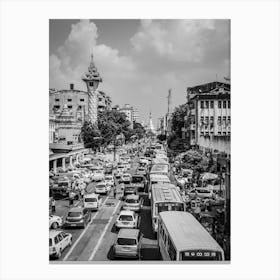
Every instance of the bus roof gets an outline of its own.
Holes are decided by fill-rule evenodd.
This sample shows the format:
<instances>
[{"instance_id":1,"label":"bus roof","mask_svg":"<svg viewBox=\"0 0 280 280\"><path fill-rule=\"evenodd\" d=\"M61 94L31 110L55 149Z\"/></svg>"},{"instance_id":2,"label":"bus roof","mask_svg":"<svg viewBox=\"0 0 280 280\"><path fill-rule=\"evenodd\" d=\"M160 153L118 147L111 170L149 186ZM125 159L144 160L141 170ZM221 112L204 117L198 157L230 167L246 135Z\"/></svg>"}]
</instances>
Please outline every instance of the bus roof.
<instances>
[{"instance_id":1,"label":"bus roof","mask_svg":"<svg viewBox=\"0 0 280 280\"><path fill-rule=\"evenodd\" d=\"M153 202L174 202L178 203L179 202L183 202L183 200L175 185L167 183L165 184L156 184L152 186L152 192Z\"/></svg>"},{"instance_id":2,"label":"bus roof","mask_svg":"<svg viewBox=\"0 0 280 280\"><path fill-rule=\"evenodd\" d=\"M150 173L164 172L168 173L168 165L162 164L156 164L152 166Z\"/></svg>"},{"instance_id":3,"label":"bus roof","mask_svg":"<svg viewBox=\"0 0 280 280\"><path fill-rule=\"evenodd\" d=\"M215 240L199 222L195 218L193 215L187 212L175 211L167 211L165 212L160 212L159 214L160 218L168 231L173 242L178 251L182 251L198 249L212 250L219 251L223 251L219 244Z\"/></svg>"},{"instance_id":4,"label":"bus roof","mask_svg":"<svg viewBox=\"0 0 280 280\"><path fill-rule=\"evenodd\" d=\"M168 176L167 175L157 174L151 174L150 177L150 181L161 181L170 182L170 180Z\"/></svg>"}]
</instances>

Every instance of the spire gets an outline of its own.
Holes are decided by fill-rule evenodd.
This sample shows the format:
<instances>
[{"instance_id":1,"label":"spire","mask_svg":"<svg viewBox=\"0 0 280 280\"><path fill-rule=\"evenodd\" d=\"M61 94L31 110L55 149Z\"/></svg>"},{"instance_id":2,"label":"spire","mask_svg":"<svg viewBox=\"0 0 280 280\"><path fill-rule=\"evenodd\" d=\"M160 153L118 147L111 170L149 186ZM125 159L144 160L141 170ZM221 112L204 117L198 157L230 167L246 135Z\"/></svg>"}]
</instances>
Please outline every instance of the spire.
<instances>
[{"instance_id":1,"label":"spire","mask_svg":"<svg viewBox=\"0 0 280 280\"><path fill-rule=\"evenodd\" d=\"M90 64L88 68L88 70L84 75L82 79L85 81L93 80L95 81L102 82L102 79L99 73L100 72L98 72L93 60L93 53L91 53L91 57Z\"/></svg>"}]
</instances>

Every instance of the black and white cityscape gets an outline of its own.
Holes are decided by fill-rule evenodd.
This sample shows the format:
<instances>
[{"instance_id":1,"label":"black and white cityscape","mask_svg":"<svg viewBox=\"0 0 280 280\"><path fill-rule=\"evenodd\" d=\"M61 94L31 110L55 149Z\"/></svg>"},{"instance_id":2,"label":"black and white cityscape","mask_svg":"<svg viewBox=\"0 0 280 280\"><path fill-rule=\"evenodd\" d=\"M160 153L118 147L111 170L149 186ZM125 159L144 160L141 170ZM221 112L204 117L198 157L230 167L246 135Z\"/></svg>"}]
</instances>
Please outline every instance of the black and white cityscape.
<instances>
[{"instance_id":1,"label":"black and white cityscape","mask_svg":"<svg viewBox=\"0 0 280 280\"><path fill-rule=\"evenodd\" d=\"M230 261L230 217L231 93L230 70L230 19L171 20L101 19L77 20L50 19L49 24L49 177L49 263L86 262L171 262L208 262L215 263Z\"/></svg>"}]
</instances>

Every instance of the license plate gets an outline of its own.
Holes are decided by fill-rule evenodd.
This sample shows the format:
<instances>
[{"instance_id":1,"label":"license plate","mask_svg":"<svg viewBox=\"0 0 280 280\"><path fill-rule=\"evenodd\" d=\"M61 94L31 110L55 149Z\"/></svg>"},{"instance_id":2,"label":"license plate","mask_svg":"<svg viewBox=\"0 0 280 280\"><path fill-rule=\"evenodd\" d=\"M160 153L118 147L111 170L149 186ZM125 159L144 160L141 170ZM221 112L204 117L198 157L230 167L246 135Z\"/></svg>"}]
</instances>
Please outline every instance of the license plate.
<instances>
[{"instance_id":1,"label":"license plate","mask_svg":"<svg viewBox=\"0 0 280 280\"><path fill-rule=\"evenodd\" d=\"M70 226L76 226L76 224L70 224Z\"/></svg>"},{"instance_id":2,"label":"license plate","mask_svg":"<svg viewBox=\"0 0 280 280\"><path fill-rule=\"evenodd\" d=\"M126 222L123 222L124 225L128 225L130 223Z\"/></svg>"}]
</instances>

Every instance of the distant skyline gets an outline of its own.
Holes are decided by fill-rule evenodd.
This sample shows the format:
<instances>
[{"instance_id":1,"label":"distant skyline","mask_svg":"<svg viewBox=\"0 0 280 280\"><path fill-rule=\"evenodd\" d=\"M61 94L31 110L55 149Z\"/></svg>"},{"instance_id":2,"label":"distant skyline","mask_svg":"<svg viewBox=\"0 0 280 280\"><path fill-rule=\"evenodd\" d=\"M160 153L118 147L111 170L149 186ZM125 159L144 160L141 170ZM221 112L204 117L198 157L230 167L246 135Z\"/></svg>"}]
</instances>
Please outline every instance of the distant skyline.
<instances>
[{"instance_id":1,"label":"distant skyline","mask_svg":"<svg viewBox=\"0 0 280 280\"><path fill-rule=\"evenodd\" d=\"M149 119L149 114L151 110L154 125L157 125L158 118L167 113L167 100L168 90L172 88L172 110L177 106L186 102L186 87L217 80L222 81L224 77L230 75L230 20L111 20L105 19L103 20L50 20L50 38L49 42L50 60L50 77L49 84L50 88L67 89L70 83L74 83L76 89L86 90L86 86L81 79L89 64L92 51L96 66L104 81L99 85L99 89L104 91L111 96L114 105L130 104L138 109L140 114L140 119L148 123Z\"/></svg>"}]
</instances>

